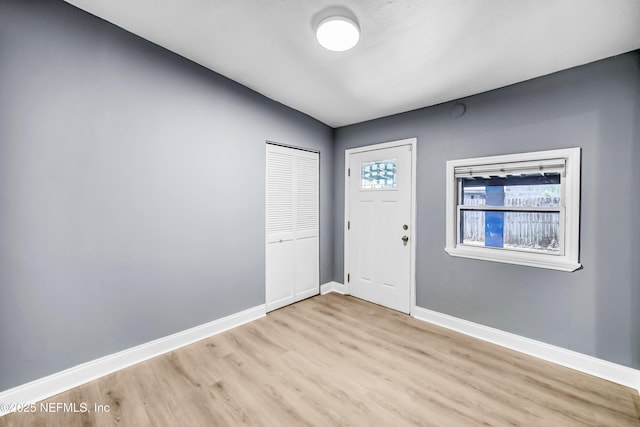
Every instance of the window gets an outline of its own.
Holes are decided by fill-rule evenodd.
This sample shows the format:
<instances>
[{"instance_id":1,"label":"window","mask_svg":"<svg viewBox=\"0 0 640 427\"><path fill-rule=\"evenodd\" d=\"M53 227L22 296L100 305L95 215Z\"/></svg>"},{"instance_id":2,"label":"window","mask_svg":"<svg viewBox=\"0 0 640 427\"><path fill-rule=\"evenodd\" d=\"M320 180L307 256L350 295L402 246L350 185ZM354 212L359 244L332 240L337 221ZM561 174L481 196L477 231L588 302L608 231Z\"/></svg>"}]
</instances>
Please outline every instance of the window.
<instances>
[{"instance_id":1,"label":"window","mask_svg":"<svg viewBox=\"0 0 640 427\"><path fill-rule=\"evenodd\" d=\"M578 269L580 184L580 148L556 150L479 158L447 161L446 251L451 255L455 256L568 271Z\"/></svg>"},{"instance_id":2,"label":"window","mask_svg":"<svg viewBox=\"0 0 640 427\"><path fill-rule=\"evenodd\" d=\"M390 159L388 160L381 160L361 163L361 189L368 190L391 189L396 189L396 159Z\"/></svg>"}]
</instances>

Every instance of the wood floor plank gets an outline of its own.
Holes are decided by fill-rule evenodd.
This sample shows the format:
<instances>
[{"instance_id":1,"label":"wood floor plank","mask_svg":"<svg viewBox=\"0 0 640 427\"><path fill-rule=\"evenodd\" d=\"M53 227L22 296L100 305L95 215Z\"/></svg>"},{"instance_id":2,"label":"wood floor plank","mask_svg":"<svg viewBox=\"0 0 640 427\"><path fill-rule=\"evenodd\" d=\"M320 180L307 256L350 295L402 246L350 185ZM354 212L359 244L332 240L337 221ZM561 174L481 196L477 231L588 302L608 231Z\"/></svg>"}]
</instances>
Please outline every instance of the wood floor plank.
<instances>
[{"instance_id":1,"label":"wood floor plank","mask_svg":"<svg viewBox=\"0 0 640 427\"><path fill-rule=\"evenodd\" d=\"M91 411L16 413L0 418L0 427L19 426L186 426L203 425L226 426L345 426L378 425L408 426L479 425L508 426L640 426L640 398L637 391L424 322L352 297L330 294L312 298L270 313L264 318L107 376L49 399L44 404L88 405ZM108 405L109 411L95 412L94 405Z\"/></svg>"}]
</instances>

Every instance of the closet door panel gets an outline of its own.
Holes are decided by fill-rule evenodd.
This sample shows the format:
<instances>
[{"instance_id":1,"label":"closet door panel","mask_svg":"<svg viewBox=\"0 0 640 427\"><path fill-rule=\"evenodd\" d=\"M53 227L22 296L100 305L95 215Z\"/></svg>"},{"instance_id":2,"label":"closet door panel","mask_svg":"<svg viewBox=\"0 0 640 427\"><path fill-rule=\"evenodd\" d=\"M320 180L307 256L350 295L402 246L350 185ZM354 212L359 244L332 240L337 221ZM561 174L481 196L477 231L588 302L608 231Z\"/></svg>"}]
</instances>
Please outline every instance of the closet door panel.
<instances>
[{"instance_id":1,"label":"closet door panel","mask_svg":"<svg viewBox=\"0 0 640 427\"><path fill-rule=\"evenodd\" d=\"M296 240L295 282L295 297L296 301L315 295L319 294L319 246L317 237L309 237Z\"/></svg>"},{"instance_id":2,"label":"closet door panel","mask_svg":"<svg viewBox=\"0 0 640 427\"><path fill-rule=\"evenodd\" d=\"M266 301L267 311L271 311L289 304L295 302L295 274L291 266L291 261L296 257L295 246L295 242L292 240L269 244L266 253L267 274L266 281Z\"/></svg>"},{"instance_id":3,"label":"closet door panel","mask_svg":"<svg viewBox=\"0 0 640 427\"><path fill-rule=\"evenodd\" d=\"M267 144L266 161L266 310L270 311L319 293L319 154L311 152Z\"/></svg>"}]
</instances>

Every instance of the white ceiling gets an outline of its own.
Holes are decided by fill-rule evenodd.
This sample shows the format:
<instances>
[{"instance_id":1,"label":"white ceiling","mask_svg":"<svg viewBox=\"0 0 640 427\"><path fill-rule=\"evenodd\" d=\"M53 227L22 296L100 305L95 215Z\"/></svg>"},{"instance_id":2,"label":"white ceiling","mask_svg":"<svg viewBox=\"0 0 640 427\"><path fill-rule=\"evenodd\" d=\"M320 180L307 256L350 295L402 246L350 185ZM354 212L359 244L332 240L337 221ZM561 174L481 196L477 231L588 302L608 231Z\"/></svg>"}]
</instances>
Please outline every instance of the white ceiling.
<instances>
[{"instance_id":1,"label":"white ceiling","mask_svg":"<svg viewBox=\"0 0 640 427\"><path fill-rule=\"evenodd\" d=\"M268 97L305 113L333 127L342 126L444 102L501 87L640 48L640 0L177 0L65 0L78 7L234 80ZM329 52L316 43L312 23L323 10L338 3L357 16L362 31L360 43L348 52Z\"/></svg>"}]
</instances>

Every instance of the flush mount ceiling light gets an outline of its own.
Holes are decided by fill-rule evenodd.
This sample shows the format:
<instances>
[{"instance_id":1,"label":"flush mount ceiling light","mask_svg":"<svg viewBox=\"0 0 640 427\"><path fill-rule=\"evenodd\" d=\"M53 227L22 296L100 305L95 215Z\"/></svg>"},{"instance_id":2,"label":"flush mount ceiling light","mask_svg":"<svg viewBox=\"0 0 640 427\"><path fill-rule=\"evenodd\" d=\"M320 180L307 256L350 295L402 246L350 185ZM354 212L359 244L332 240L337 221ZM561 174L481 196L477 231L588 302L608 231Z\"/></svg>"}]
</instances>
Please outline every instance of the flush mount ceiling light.
<instances>
[{"instance_id":1,"label":"flush mount ceiling light","mask_svg":"<svg viewBox=\"0 0 640 427\"><path fill-rule=\"evenodd\" d=\"M357 23L352 19L345 16L329 16L318 23L316 30L316 38L320 45L329 50L334 51L345 51L351 49L358 43L360 36L360 29Z\"/></svg>"}]
</instances>

